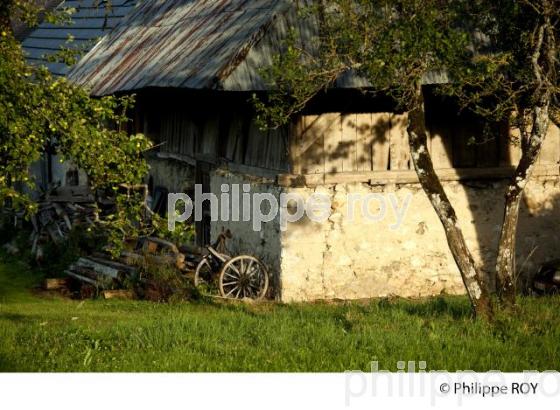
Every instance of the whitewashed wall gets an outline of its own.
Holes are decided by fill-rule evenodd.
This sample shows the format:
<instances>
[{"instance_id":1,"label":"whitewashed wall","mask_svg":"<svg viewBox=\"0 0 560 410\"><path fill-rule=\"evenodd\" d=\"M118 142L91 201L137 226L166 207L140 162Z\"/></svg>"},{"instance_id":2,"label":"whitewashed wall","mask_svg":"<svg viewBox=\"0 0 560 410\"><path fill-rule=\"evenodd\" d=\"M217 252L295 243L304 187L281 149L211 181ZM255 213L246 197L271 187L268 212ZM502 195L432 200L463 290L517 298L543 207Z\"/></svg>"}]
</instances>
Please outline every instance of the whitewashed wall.
<instances>
[{"instance_id":1,"label":"whitewashed wall","mask_svg":"<svg viewBox=\"0 0 560 410\"><path fill-rule=\"evenodd\" d=\"M212 192L220 193L221 184L251 183L251 192L269 192L278 197L281 192L297 192L305 197L319 192L330 196L333 211L327 222L319 223L305 219L297 223L288 224L287 231L281 232L278 218L264 225L260 232L253 231L252 222L212 222L212 240L224 229L230 229L234 235L231 245L231 252L255 254L266 262L273 276L278 298L287 302L323 299L352 299L393 296L416 297L435 295L442 293L461 294L464 290L458 270L448 249L443 229L424 193L418 185L374 187L367 184L342 184L308 188L279 188L271 182L254 179L224 171L218 171L212 175ZM456 182L445 183L445 189L456 210L467 242L479 266L487 273L493 270L502 214L503 200L506 185L506 181L464 184ZM521 213L518 246L518 268L525 272L533 272L544 261L560 256L560 232L558 225L560 214L560 184L557 178L550 180L535 179L528 185ZM346 214L348 193L393 195L401 206L409 197L409 207L398 229L390 229L396 220L388 207L386 221L364 221L356 211L356 218L352 223ZM375 207L369 207L372 213L376 212Z\"/></svg>"}]
</instances>

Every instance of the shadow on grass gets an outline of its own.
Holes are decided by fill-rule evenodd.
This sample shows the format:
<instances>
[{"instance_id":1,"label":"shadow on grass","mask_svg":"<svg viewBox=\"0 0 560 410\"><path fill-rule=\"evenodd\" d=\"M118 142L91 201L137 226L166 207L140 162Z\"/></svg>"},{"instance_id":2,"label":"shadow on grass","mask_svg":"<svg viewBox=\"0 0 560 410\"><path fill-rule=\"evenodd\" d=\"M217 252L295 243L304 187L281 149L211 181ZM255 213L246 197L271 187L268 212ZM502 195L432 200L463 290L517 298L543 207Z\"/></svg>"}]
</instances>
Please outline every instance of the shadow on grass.
<instances>
[{"instance_id":1,"label":"shadow on grass","mask_svg":"<svg viewBox=\"0 0 560 410\"><path fill-rule=\"evenodd\" d=\"M38 285L43 278L42 274L35 271L21 261L14 257L8 256L4 254L0 254L0 301L4 301L8 299L12 300L16 300L30 296L32 288Z\"/></svg>"},{"instance_id":2,"label":"shadow on grass","mask_svg":"<svg viewBox=\"0 0 560 410\"><path fill-rule=\"evenodd\" d=\"M10 321L16 323L28 323L29 321L29 316L23 315L24 314L12 313L0 313L0 320L5 320Z\"/></svg>"},{"instance_id":3,"label":"shadow on grass","mask_svg":"<svg viewBox=\"0 0 560 410\"><path fill-rule=\"evenodd\" d=\"M7 357L6 355L0 353L0 372L15 372L20 371L22 370L18 370L14 363L10 362Z\"/></svg>"},{"instance_id":4,"label":"shadow on grass","mask_svg":"<svg viewBox=\"0 0 560 410\"><path fill-rule=\"evenodd\" d=\"M438 296L437 298L421 301L415 301L399 300L394 303L388 300L381 300L378 305L380 309L399 309L410 315L417 316L423 318L440 318L443 316L448 316L456 320L463 319L468 319L472 318L472 310L466 298L460 297L448 297Z\"/></svg>"}]
</instances>

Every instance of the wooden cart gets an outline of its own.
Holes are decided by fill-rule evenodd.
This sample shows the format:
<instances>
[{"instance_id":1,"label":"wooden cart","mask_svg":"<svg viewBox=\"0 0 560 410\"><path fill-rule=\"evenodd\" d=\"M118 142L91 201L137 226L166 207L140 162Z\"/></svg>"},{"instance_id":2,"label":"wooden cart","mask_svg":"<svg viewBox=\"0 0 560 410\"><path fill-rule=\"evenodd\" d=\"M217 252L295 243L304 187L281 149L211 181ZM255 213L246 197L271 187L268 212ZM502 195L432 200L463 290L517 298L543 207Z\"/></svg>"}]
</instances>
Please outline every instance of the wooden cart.
<instances>
[{"instance_id":1,"label":"wooden cart","mask_svg":"<svg viewBox=\"0 0 560 410\"><path fill-rule=\"evenodd\" d=\"M195 286L205 292L216 293L225 298L261 300L266 296L269 284L269 276L266 266L256 257L249 255L230 256L225 245L226 239L232 235L228 232L219 235L218 239L215 244L206 247L196 267L194 278Z\"/></svg>"}]
</instances>

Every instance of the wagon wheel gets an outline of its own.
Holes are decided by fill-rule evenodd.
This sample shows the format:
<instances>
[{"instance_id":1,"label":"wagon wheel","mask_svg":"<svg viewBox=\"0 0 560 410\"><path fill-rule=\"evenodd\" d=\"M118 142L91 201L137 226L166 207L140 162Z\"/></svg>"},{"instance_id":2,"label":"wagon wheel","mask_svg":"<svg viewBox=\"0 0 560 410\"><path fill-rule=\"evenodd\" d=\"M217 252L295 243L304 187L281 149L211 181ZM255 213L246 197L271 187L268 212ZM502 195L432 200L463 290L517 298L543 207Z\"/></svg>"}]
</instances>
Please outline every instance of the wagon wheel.
<instances>
[{"instance_id":1,"label":"wagon wheel","mask_svg":"<svg viewBox=\"0 0 560 410\"><path fill-rule=\"evenodd\" d=\"M203 290L212 292L212 288L216 288L217 276L224 262L218 260L211 254L204 256L198 264L195 271L194 282L194 286ZM218 255L226 261L232 258L225 254L220 254Z\"/></svg>"},{"instance_id":2,"label":"wagon wheel","mask_svg":"<svg viewBox=\"0 0 560 410\"><path fill-rule=\"evenodd\" d=\"M228 298L242 299L247 298L258 300L264 298L268 289L268 284L269 280L267 270L264 264L255 257L247 255L240 255L226 262L220 273L219 280L219 288L221 296Z\"/></svg>"}]
</instances>

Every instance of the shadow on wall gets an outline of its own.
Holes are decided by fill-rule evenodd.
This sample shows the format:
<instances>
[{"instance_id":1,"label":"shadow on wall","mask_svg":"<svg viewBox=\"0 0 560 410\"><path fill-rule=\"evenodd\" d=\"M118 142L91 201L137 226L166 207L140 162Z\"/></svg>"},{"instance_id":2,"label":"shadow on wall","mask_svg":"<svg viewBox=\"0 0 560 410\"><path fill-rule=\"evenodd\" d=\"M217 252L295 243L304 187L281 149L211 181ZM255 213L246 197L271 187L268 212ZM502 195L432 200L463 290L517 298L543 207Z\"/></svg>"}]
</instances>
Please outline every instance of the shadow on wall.
<instances>
[{"instance_id":1,"label":"shadow on wall","mask_svg":"<svg viewBox=\"0 0 560 410\"><path fill-rule=\"evenodd\" d=\"M411 170L411 163L405 135L397 134L406 143L397 145L398 152L394 152L395 147L392 143L397 128L402 134L405 127L403 116L378 112L371 114L341 114L305 115L300 131L303 136L298 142L301 164L301 174L332 174L340 172L354 172L378 170ZM518 161L519 153L512 147L508 127L503 124L487 124L471 113L461 112L453 102L436 96L428 90L426 94L427 108L426 121L430 134L430 148L435 166L440 169L453 168L460 174L462 169L511 167ZM533 177L526 189L520 213L517 241L517 267L520 290L525 289L540 265L548 260L560 257L560 233L558 226L560 211L560 182L557 176L547 180ZM503 217L504 197L509 181L503 178L491 180L465 181L461 183L443 183L456 210L468 244L489 281L490 285L494 286L497 249ZM540 163L558 166L558 151L554 143L547 146ZM378 263L375 254L385 252L372 249L370 262L372 271ZM300 225L299 231L308 231L307 241L317 233L312 229ZM317 252L325 252L324 245L317 243ZM405 257L411 260L422 252ZM551 133L548 138L557 138L557 133ZM383 191L388 188L369 187ZM442 234L437 240L446 241ZM426 244L419 239L420 248Z\"/></svg>"},{"instance_id":2,"label":"shadow on wall","mask_svg":"<svg viewBox=\"0 0 560 410\"><path fill-rule=\"evenodd\" d=\"M280 242L281 236L279 218L277 217L270 221L260 224L260 230L256 230L254 226L254 212L251 212L252 218L244 221L245 211L242 207L233 213L233 198L227 207L227 218L220 217L220 221L215 221L210 224L210 232L211 242L215 241L219 234L229 229L233 237L226 242L227 250L234 256L245 254L255 256L261 259L268 268L270 275L269 296L275 298L281 298L280 269L282 247ZM210 191L217 195L221 193L222 183L231 186L236 185L241 187L245 184L250 184L250 195L261 194L272 195L278 203L281 190L272 183L255 182L251 183L241 175L237 175L223 170L216 170L211 173L210 184ZM271 211L269 201L262 201L261 206L262 215L268 215ZM224 211L223 204L220 203L220 214ZM234 219L233 214L239 215ZM252 211L253 202L250 207Z\"/></svg>"},{"instance_id":3,"label":"shadow on wall","mask_svg":"<svg viewBox=\"0 0 560 410\"><path fill-rule=\"evenodd\" d=\"M503 217L504 197L508 184L507 179L498 181L467 181L460 184L445 184L445 189L456 210L469 248L484 273L491 287L495 287L495 269L498 245ZM560 232L557 227L560 216L560 189L558 181L537 179L533 178L528 185L520 209L516 248L517 270L520 290L526 289L539 266L550 259L557 259L560 255Z\"/></svg>"},{"instance_id":4,"label":"shadow on wall","mask_svg":"<svg viewBox=\"0 0 560 410\"><path fill-rule=\"evenodd\" d=\"M432 157L437 168L452 167L458 169L511 167L517 165L520 155L518 144L513 139L513 134L506 123L487 123L472 113L461 111L451 99L442 99L429 90L426 94L427 107L426 122L430 132ZM560 257L560 232L558 224L560 220L560 180L558 176L545 178L533 176L525 190L519 216L516 249L516 267L519 291L526 290L539 266L546 261ZM469 224L474 225L474 239L465 233L467 242L472 251L480 255L479 263L491 287L495 286L496 264L498 245L502 225L506 191L510 180L504 178L486 181L462 181L466 198L467 212L461 212L461 204L455 204L460 223L464 228ZM539 163L558 166L560 151L560 140L554 143L550 140L543 147ZM550 131L547 138L558 139L558 133ZM449 184L444 183L446 192L453 189Z\"/></svg>"},{"instance_id":5,"label":"shadow on wall","mask_svg":"<svg viewBox=\"0 0 560 410\"><path fill-rule=\"evenodd\" d=\"M516 142L512 140L513 134L507 124L486 124L472 114L466 113L457 114L458 111L452 101L447 104L444 100L444 104L438 103L433 111L427 114L427 123L433 134L439 133L443 138L442 151L450 165L456 168L475 168L512 167L519 161L520 151ZM526 290L538 268L543 262L560 257L560 234L558 223L560 215L560 179L556 176L547 178L532 176L525 190L519 216L516 249L516 267L519 291ZM461 225L474 224L475 237L473 243L469 243L469 237L465 235L472 252L478 249L480 265L486 276L491 287L495 286L496 264L498 245L502 225L506 192L510 179L497 179L492 181L464 181L467 207L470 215L457 211ZM549 140L543 147L538 164L558 166L560 142L556 130L551 130L548 135ZM554 144L550 138L557 139Z\"/></svg>"},{"instance_id":6,"label":"shadow on wall","mask_svg":"<svg viewBox=\"0 0 560 410\"><path fill-rule=\"evenodd\" d=\"M517 243L517 267L520 289L524 290L530 285L540 265L545 262L560 257L560 230L558 225L560 220L560 191L557 183L551 181L540 186L538 190L533 187L525 193L523 206L521 211ZM554 194L550 195L547 188L554 189Z\"/></svg>"},{"instance_id":7,"label":"shadow on wall","mask_svg":"<svg viewBox=\"0 0 560 410\"><path fill-rule=\"evenodd\" d=\"M387 170L390 164L389 139L390 130L395 126L395 117L387 113L352 113L346 114L330 113L319 115L307 115L303 117L300 131L301 137L298 147L302 174L333 174L341 172L349 172L377 170Z\"/></svg>"}]
</instances>

